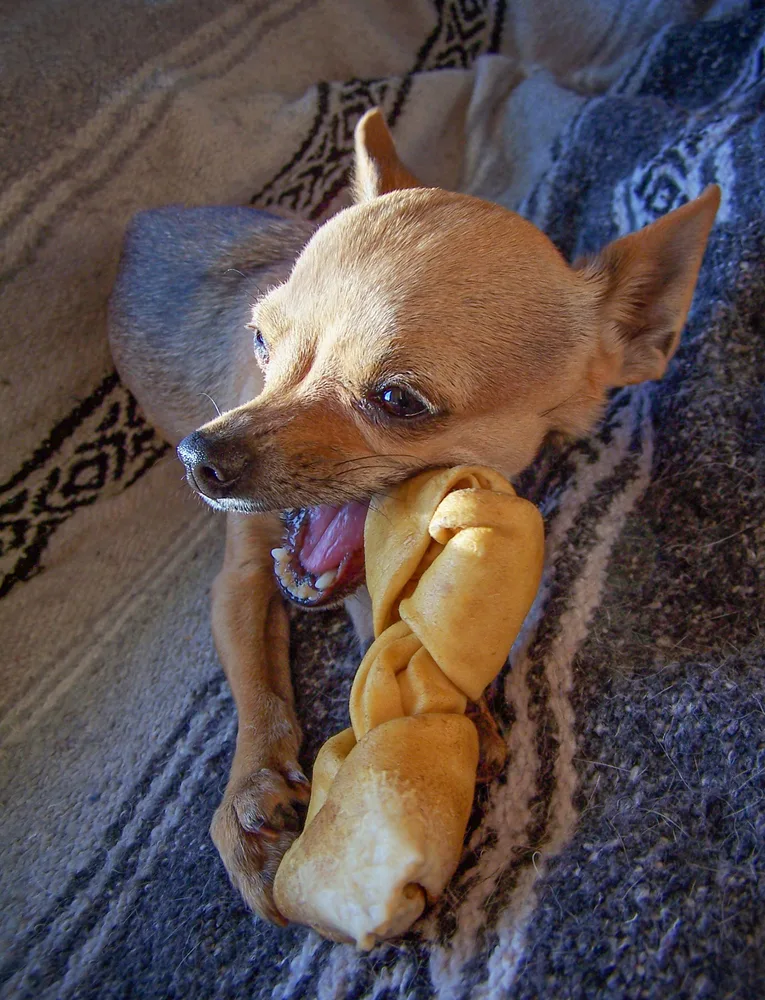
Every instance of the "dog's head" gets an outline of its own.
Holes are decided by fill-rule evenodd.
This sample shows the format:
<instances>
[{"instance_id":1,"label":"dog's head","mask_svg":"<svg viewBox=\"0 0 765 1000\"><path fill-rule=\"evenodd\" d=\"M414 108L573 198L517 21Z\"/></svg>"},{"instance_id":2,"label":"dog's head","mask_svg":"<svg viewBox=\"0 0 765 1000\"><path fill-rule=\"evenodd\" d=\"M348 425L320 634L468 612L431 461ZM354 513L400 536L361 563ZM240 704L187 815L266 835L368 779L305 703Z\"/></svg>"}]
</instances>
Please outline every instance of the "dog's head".
<instances>
[{"instance_id":1,"label":"dog's head","mask_svg":"<svg viewBox=\"0 0 765 1000\"><path fill-rule=\"evenodd\" d=\"M569 266L545 235L517 214L473 197L419 186L400 161L381 115L375 110L361 120L356 132L356 204L321 226L298 258L289 279L256 303L252 319L254 357L266 376L262 394L206 425L180 445L191 483L218 509L239 511L294 510L288 546L278 555L291 596L310 605L330 602L355 582L365 507L371 498L423 468L463 464L485 464L512 478L531 461L547 433L583 434L599 416L608 388L661 377L678 344L720 194L716 187L640 232L613 242L596 258Z\"/></svg>"}]
</instances>

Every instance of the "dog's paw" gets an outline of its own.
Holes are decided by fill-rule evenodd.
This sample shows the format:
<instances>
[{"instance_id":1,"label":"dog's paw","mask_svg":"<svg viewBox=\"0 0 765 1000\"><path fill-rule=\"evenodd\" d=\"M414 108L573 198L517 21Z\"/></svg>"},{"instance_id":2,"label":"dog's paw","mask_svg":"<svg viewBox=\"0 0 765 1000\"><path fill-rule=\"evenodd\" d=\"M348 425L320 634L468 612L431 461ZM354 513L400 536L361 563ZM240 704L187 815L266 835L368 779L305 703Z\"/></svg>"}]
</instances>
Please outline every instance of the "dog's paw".
<instances>
[{"instance_id":1,"label":"dog's paw","mask_svg":"<svg viewBox=\"0 0 765 1000\"><path fill-rule=\"evenodd\" d=\"M489 709L485 698L481 698L478 703L468 703L466 714L475 724L478 732L479 740L479 759L476 780L478 784L487 784L493 781L504 771L508 756L508 748L495 719Z\"/></svg>"},{"instance_id":2,"label":"dog's paw","mask_svg":"<svg viewBox=\"0 0 765 1000\"><path fill-rule=\"evenodd\" d=\"M300 830L306 805L310 797L310 784L298 767L294 766L283 770L265 767L253 772L245 778L230 783L213 818L210 833L232 882L251 909L264 918L282 926L287 924L274 905L272 890L274 877L282 857Z\"/></svg>"},{"instance_id":3,"label":"dog's paw","mask_svg":"<svg viewBox=\"0 0 765 1000\"><path fill-rule=\"evenodd\" d=\"M500 733L491 729L481 730L479 727L479 763L476 778L477 784L487 784L492 782L504 772L509 754L506 743Z\"/></svg>"}]
</instances>

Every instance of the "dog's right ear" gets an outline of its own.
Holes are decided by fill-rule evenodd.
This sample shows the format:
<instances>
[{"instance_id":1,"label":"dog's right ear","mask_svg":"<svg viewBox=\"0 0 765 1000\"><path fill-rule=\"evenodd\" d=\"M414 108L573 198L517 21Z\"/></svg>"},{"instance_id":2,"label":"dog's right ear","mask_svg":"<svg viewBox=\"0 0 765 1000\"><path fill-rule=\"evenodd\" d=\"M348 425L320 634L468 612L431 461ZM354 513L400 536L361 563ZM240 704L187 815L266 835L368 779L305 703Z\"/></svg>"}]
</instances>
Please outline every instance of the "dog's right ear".
<instances>
[{"instance_id":1,"label":"dog's right ear","mask_svg":"<svg viewBox=\"0 0 765 1000\"><path fill-rule=\"evenodd\" d=\"M358 203L365 202L394 190L421 186L419 181L411 174L399 159L394 142L380 109L374 108L366 113L357 124L354 136L355 158L353 184L354 200Z\"/></svg>"},{"instance_id":2,"label":"dog's right ear","mask_svg":"<svg viewBox=\"0 0 765 1000\"><path fill-rule=\"evenodd\" d=\"M602 344L608 372L606 383L612 386L632 384L661 377L677 348L691 302L708 237L720 204L721 193L717 185L710 185L699 198L676 209L643 229L614 241L592 260L574 263L585 278L598 288Z\"/></svg>"}]
</instances>

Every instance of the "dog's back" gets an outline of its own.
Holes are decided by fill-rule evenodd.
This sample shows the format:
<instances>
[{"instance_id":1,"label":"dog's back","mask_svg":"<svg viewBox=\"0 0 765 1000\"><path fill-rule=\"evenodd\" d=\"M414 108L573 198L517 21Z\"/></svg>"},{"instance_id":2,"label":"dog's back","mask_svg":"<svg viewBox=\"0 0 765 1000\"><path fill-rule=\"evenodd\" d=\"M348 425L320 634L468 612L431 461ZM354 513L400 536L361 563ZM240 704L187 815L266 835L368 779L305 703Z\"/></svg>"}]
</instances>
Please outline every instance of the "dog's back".
<instances>
[{"instance_id":1,"label":"dog's back","mask_svg":"<svg viewBox=\"0 0 765 1000\"><path fill-rule=\"evenodd\" d=\"M110 304L110 345L119 372L151 420L174 442L213 416L213 402L223 411L237 405L242 378L260 374L252 359L251 336L246 328L255 299L270 287L286 279L297 256L315 228L309 223L282 219L274 215L245 207L224 206L190 208L174 206L139 213L127 231L119 273Z\"/></svg>"}]
</instances>

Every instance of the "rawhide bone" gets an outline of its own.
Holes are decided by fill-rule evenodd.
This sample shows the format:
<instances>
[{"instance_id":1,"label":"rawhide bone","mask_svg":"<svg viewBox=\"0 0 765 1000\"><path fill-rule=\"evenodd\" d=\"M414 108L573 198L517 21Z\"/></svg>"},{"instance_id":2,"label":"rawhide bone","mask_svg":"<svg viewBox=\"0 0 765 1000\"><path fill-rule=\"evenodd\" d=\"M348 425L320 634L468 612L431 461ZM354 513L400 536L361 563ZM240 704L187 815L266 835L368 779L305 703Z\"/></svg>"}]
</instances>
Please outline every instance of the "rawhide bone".
<instances>
[{"instance_id":1,"label":"rawhide bone","mask_svg":"<svg viewBox=\"0 0 765 1000\"><path fill-rule=\"evenodd\" d=\"M326 937L368 949L380 940L400 935L442 894L459 861L473 800L478 758L478 736L473 722L464 715L468 700L476 701L501 669L536 595L542 570L544 546L542 518L534 505L518 497L506 479L489 469L467 466L419 474L370 509L365 526L366 579L372 602L375 639L356 673L350 700L351 727L326 741L314 766L312 792L305 827L282 860L273 885L276 905L286 919L309 925Z\"/></svg>"}]
</instances>

